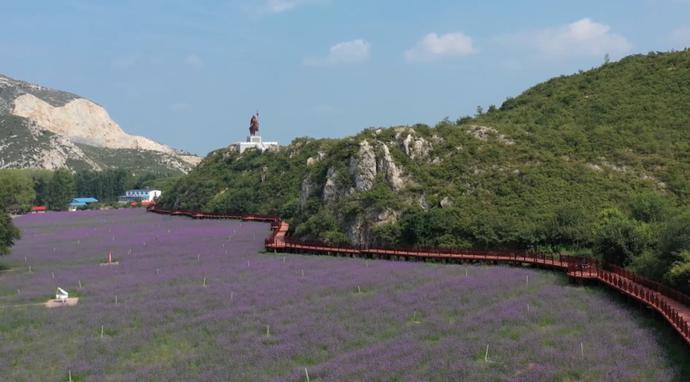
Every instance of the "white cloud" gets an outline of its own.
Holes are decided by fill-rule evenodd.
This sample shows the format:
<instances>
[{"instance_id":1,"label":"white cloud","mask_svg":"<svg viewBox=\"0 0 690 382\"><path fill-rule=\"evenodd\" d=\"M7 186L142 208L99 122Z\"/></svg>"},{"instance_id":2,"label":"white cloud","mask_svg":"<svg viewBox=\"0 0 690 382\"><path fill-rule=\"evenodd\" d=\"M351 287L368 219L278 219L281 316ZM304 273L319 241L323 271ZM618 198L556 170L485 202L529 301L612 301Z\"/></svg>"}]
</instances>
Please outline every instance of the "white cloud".
<instances>
[{"instance_id":1,"label":"white cloud","mask_svg":"<svg viewBox=\"0 0 690 382\"><path fill-rule=\"evenodd\" d=\"M625 37L611 32L611 27L594 21L588 18L583 18L570 24L507 36L502 39L506 43L535 49L544 56L550 58L560 58L576 56L587 56L622 55L632 50L632 45Z\"/></svg>"},{"instance_id":2,"label":"white cloud","mask_svg":"<svg viewBox=\"0 0 690 382\"><path fill-rule=\"evenodd\" d=\"M198 55L194 54L191 54L184 58L184 63L189 66L196 68L200 68L202 67L204 63L203 61Z\"/></svg>"},{"instance_id":3,"label":"white cloud","mask_svg":"<svg viewBox=\"0 0 690 382\"><path fill-rule=\"evenodd\" d=\"M690 27L679 27L671 32L669 37L670 41L673 45L674 48L678 49L682 49L690 47Z\"/></svg>"},{"instance_id":4,"label":"white cloud","mask_svg":"<svg viewBox=\"0 0 690 382\"><path fill-rule=\"evenodd\" d=\"M337 43L331 47L327 56L322 58L312 58L304 60L304 64L310 66L321 66L358 63L368 60L370 56L370 44L366 41L362 39L358 39L350 41Z\"/></svg>"},{"instance_id":5,"label":"white cloud","mask_svg":"<svg viewBox=\"0 0 690 382\"><path fill-rule=\"evenodd\" d=\"M407 61L414 62L426 62L448 57L460 57L469 55L476 52L474 47L472 38L460 32L443 34L439 36L435 33L429 33L413 47L405 51L405 57Z\"/></svg>"},{"instance_id":6,"label":"white cloud","mask_svg":"<svg viewBox=\"0 0 690 382\"><path fill-rule=\"evenodd\" d=\"M273 13L282 13L293 9L299 6L321 2L320 0L268 0L265 6L267 10Z\"/></svg>"}]
</instances>

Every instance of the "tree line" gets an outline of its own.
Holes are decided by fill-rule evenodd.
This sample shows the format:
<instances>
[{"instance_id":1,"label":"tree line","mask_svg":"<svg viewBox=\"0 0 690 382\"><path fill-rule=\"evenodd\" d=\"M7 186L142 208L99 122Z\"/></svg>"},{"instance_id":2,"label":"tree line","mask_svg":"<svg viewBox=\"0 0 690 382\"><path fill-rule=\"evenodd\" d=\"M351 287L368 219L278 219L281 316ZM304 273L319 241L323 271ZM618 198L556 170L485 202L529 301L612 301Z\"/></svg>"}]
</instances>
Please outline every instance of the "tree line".
<instances>
[{"instance_id":1,"label":"tree line","mask_svg":"<svg viewBox=\"0 0 690 382\"><path fill-rule=\"evenodd\" d=\"M78 197L94 197L103 203L115 203L120 195L124 194L127 189L148 187L155 188L162 188L175 179L151 174L137 175L121 169L112 169L99 172L91 171L81 171L73 172L63 169L54 171L33 169L1 169L0 174L0 229L0 255L7 255L11 247L20 237L20 232L13 224L10 215L28 212L34 205L46 205L49 209L57 211L66 209L73 198Z\"/></svg>"},{"instance_id":2,"label":"tree line","mask_svg":"<svg viewBox=\"0 0 690 382\"><path fill-rule=\"evenodd\" d=\"M8 213L23 213L29 211L33 205L44 205L53 210L64 210L74 197L93 197L104 203L114 203L128 189L134 188L157 187L164 179L152 174L137 175L122 169L111 169L99 172L93 171L81 171L73 172L63 169L54 171L40 170L2 169L0 173L0 182L3 186L0 190L0 203Z\"/></svg>"}]
</instances>

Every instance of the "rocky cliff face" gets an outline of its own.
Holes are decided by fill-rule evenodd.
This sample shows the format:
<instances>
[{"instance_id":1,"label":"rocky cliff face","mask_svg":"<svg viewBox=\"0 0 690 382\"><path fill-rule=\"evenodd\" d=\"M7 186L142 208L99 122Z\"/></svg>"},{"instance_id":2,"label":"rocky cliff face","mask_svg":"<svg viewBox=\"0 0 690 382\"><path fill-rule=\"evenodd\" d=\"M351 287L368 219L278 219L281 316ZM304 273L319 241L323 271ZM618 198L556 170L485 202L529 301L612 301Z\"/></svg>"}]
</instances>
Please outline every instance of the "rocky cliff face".
<instances>
[{"instance_id":1,"label":"rocky cliff face","mask_svg":"<svg viewBox=\"0 0 690 382\"><path fill-rule=\"evenodd\" d=\"M392 151L397 151L413 162L427 162L434 147L434 142L442 143L443 139L436 137L430 140L420 137L412 128L402 128L397 130L395 136L391 138L385 138L378 135L353 142L354 149L344 161L335 161L326 153L319 151L318 155L307 158L307 169L326 164L324 176L316 176L309 171L302 179L299 198L299 208L303 210L307 207L307 201L311 198L319 197L321 202L334 206L340 203L358 199L370 192L374 192L374 187L381 182L385 187L401 195L408 195L409 203L414 205L425 198L424 194L419 194L409 188L416 185L412 175L406 172L404 165L394 158ZM385 207L373 206L357 216L350 216L334 207L336 217L350 242L356 244L366 244L371 241L372 231L382 226L395 223L401 214L399 209L387 206ZM451 201L445 200L443 205L449 205Z\"/></svg>"},{"instance_id":2,"label":"rocky cliff face","mask_svg":"<svg viewBox=\"0 0 690 382\"><path fill-rule=\"evenodd\" d=\"M153 163L152 169L184 173L200 162L200 158L192 155L182 155L169 147L144 137L130 135L123 131L117 123L112 120L104 108L91 101L73 94L55 90L13 79L0 75L0 147L4 148L0 154L0 167L35 168L55 169L60 168L101 170L108 167L118 167L118 156L132 155L132 151L145 156Z\"/></svg>"}]
</instances>

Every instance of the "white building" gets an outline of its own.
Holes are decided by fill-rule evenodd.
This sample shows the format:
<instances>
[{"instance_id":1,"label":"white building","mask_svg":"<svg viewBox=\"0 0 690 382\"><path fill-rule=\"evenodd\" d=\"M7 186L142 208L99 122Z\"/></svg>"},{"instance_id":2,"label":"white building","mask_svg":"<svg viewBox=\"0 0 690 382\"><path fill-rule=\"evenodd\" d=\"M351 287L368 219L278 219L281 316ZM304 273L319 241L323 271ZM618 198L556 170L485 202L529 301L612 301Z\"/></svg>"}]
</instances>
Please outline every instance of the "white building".
<instances>
[{"instance_id":1,"label":"white building","mask_svg":"<svg viewBox=\"0 0 690 382\"><path fill-rule=\"evenodd\" d=\"M161 191L153 189L135 189L131 190L127 190L124 195L120 197L120 202L137 201L153 201L161 195Z\"/></svg>"},{"instance_id":2,"label":"white building","mask_svg":"<svg viewBox=\"0 0 690 382\"><path fill-rule=\"evenodd\" d=\"M241 153L250 148L255 148L261 151L261 152L272 149L278 149L279 146L277 142L263 142L261 136L255 135L253 136L248 136L246 142L241 142L235 143L237 150Z\"/></svg>"}]
</instances>

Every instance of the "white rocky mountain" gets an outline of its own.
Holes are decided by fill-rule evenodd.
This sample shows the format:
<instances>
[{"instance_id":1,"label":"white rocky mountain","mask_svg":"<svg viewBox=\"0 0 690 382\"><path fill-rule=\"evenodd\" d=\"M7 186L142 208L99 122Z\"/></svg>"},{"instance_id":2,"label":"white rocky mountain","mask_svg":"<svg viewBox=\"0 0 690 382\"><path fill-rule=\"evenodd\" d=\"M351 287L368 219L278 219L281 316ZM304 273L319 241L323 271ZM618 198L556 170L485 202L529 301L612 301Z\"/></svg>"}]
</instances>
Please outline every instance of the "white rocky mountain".
<instances>
[{"instance_id":1,"label":"white rocky mountain","mask_svg":"<svg viewBox=\"0 0 690 382\"><path fill-rule=\"evenodd\" d=\"M107 168L118 167L141 171L166 172L187 172L201 161L200 157L185 153L142 136L129 135L113 120L102 106L80 96L13 79L0 74L0 168L32 168L55 169L60 168L101 170Z\"/></svg>"}]
</instances>

